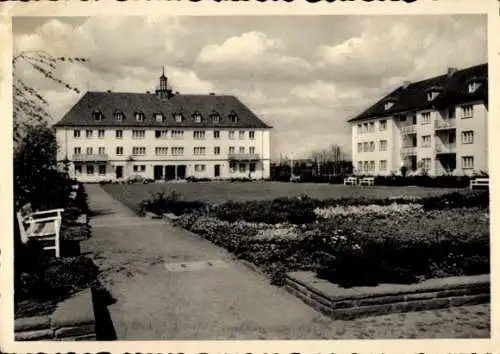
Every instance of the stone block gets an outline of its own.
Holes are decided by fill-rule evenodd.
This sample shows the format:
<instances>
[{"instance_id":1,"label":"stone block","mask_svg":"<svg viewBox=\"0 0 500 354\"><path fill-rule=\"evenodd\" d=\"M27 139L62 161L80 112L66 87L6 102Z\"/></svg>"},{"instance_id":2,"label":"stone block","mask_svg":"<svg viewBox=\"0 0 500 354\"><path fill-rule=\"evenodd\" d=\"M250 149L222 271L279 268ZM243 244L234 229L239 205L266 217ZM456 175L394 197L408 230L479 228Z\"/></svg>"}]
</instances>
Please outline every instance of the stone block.
<instances>
[{"instance_id":1,"label":"stone block","mask_svg":"<svg viewBox=\"0 0 500 354\"><path fill-rule=\"evenodd\" d=\"M488 294L479 294L477 295L473 295L454 297L450 298L451 307L452 306L475 305L489 302L490 300L490 295Z\"/></svg>"},{"instance_id":2,"label":"stone block","mask_svg":"<svg viewBox=\"0 0 500 354\"><path fill-rule=\"evenodd\" d=\"M84 335L73 338L76 341L95 341L96 339L96 335L94 334L87 334L89 335Z\"/></svg>"},{"instance_id":3,"label":"stone block","mask_svg":"<svg viewBox=\"0 0 500 354\"><path fill-rule=\"evenodd\" d=\"M15 331L22 331L42 329L50 329L50 316L33 316L31 317L27 317L19 318L15 320Z\"/></svg>"},{"instance_id":4,"label":"stone block","mask_svg":"<svg viewBox=\"0 0 500 354\"><path fill-rule=\"evenodd\" d=\"M434 298L432 299L425 299L419 300L409 301L393 304L392 312L406 312L421 311L440 308L446 308L450 306L450 302L448 298Z\"/></svg>"},{"instance_id":5,"label":"stone block","mask_svg":"<svg viewBox=\"0 0 500 354\"><path fill-rule=\"evenodd\" d=\"M46 339L52 339L54 336L54 331L50 328L48 329L33 330L27 331L15 332L14 336L16 341L32 341Z\"/></svg>"},{"instance_id":6,"label":"stone block","mask_svg":"<svg viewBox=\"0 0 500 354\"><path fill-rule=\"evenodd\" d=\"M349 320L360 317L373 316L385 314L390 313L392 309L392 304L382 304L384 305L365 306L361 306L344 309L335 309L333 312L333 317L336 319Z\"/></svg>"},{"instance_id":7,"label":"stone block","mask_svg":"<svg viewBox=\"0 0 500 354\"><path fill-rule=\"evenodd\" d=\"M77 337L87 335L95 335L95 326L94 324L90 324L88 325L84 325L68 327L63 327L55 330L54 335L55 333L55 338L62 338Z\"/></svg>"},{"instance_id":8,"label":"stone block","mask_svg":"<svg viewBox=\"0 0 500 354\"><path fill-rule=\"evenodd\" d=\"M395 295L391 296L385 296L369 298L364 298L356 301L357 306L362 306L375 305L393 303L404 301L405 296L403 295Z\"/></svg>"},{"instance_id":9,"label":"stone block","mask_svg":"<svg viewBox=\"0 0 500 354\"><path fill-rule=\"evenodd\" d=\"M421 300L433 299L437 297L437 292L420 292L416 293L410 293L405 295L404 297L404 301L408 301Z\"/></svg>"},{"instance_id":10,"label":"stone block","mask_svg":"<svg viewBox=\"0 0 500 354\"><path fill-rule=\"evenodd\" d=\"M52 328L56 329L64 327L71 327L86 324L94 324L95 320L94 313L91 290L87 289L78 293L74 296L60 303L51 317Z\"/></svg>"}]
</instances>

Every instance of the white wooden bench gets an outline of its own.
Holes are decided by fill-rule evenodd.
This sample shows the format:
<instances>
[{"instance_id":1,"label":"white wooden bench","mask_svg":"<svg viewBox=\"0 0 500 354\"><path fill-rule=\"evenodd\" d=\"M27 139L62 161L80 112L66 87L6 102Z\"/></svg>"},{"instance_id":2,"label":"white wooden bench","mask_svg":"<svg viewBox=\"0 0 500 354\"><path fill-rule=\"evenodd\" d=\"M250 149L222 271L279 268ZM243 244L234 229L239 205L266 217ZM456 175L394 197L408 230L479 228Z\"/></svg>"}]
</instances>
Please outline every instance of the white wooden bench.
<instances>
[{"instance_id":1,"label":"white wooden bench","mask_svg":"<svg viewBox=\"0 0 500 354\"><path fill-rule=\"evenodd\" d=\"M489 188L489 178L485 177L487 178L476 178L471 180L470 183L470 188L471 190L477 188Z\"/></svg>"},{"instance_id":2,"label":"white wooden bench","mask_svg":"<svg viewBox=\"0 0 500 354\"><path fill-rule=\"evenodd\" d=\"M346 177L348 178L344 178L344 185L357 185L358 181L358 178L356 177Z\"/></svg>"},{"instance_id":3,"label":"white wooden bench","mask_svg":"<svg viewBox=\"0 0 500 354\"><path fill-rule=\"evenodd\" d=\"M290 182L300 182L300 176L298 175L291 175L290 180Z\"/></svg>"},{"instance_id":4,"label":"white wooden bench","mask_svg":"<svg viewBox=\"0 0 500 354\"><path fill-rule=\"evenodd\" d=\"M359 183L361 185L373 186L375 182L375 178L373 177L365 177L361 179Z\"/></svg>"},{"instance_id":5,"label":"white wooden bench","mask_svg":"<svg viewBox=\"0 0 500 354\"><path fill-rule=\"evenodd\" d=\"M44 250L54 250L56 258L60 257L60 233L62 218L62 213L65 209L56 209L34 212L30 203L25 205L16 213L21 236L22 243L26 244L29 240L45 242L49 241L52 245L43 247Z\"/></svg>"}]
</instances>

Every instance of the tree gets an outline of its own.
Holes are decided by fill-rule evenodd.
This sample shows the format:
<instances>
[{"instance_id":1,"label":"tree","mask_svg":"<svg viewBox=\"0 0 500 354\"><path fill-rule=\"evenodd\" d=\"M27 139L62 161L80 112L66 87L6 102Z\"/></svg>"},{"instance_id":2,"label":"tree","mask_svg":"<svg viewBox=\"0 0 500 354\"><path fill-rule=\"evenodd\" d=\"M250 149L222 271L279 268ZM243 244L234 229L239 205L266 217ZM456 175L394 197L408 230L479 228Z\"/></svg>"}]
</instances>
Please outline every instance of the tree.
<instances>
[{"instance_id":1,"label":"tree","mask_svg":"<svg viewBox=\"0 0 500 354\"><path fill-rule=\"evenodd\" d=\"M79 95L80 90L60 78L56 75L59 65L66 63L81 63L89 61L85 58L71 57L55 57L43 51L24 51L14 57L12 61L13 69L13 126L14 148L16 148L24 135L27 127L38 124L51 122L52 118L47 109L48 103L36 88L26 83L19 73L19 65L26 65L32 70L38 73L47 79Z\"/></svg>"},{"instance_id":2,"label":"tree","mask_svg":"<svg viewBox=\"0 0 500 354\"><path fill-rule=\"evenodd\" d=\"M313 161L316 167L316 173L320 175L323 171L324 174L327 169L332 174L337 174L342 173L344 169L343 166L346 162L346 155L338 145L332 144L329 148L316 150L311 153L310 157Z\"/></svg>"}]
</instances>

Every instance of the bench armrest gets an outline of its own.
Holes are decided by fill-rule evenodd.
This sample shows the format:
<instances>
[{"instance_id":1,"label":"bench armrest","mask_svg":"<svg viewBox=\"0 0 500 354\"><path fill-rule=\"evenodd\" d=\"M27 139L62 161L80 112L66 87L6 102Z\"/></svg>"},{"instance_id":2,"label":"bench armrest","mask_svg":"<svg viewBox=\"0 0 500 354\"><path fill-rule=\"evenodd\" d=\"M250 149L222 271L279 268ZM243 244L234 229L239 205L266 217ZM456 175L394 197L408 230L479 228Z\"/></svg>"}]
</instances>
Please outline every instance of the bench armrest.
<instances>
[{"instance_id":1,"label":"bench armrest","mask_svg":"<svg viewBox=\"0 0 500 354\"><path fill-rule=\"evenodd\" d=\"M58 209L55 209L42 211L32 212L31 215L40 215L52 213L58 213L58 214L63 212L65 210L62 208Z\"/></svg>"},{"instance_id":2,"label":"bench armrest","mask_svg":"<svg viewBox=\"0 0 500 354\"><path fill-rule=\"evenodd\" d=\"M61 217L57 216L53 217L48 217L35 219L31 219L25 220L26 223L33 224L45 222L52 221L61 220Z\"/></svg>"}]
</instances>

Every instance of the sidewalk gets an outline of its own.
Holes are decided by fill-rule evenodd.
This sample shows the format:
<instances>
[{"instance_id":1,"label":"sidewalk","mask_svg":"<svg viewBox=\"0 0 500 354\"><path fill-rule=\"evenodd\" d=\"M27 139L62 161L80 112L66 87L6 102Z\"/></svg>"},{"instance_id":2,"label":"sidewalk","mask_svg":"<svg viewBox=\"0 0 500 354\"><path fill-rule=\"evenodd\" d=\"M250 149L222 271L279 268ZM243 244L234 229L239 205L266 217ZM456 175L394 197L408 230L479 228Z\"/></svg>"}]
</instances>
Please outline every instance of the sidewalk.
<instances>
[{"instance_id":1,"label":"sidewalk","mask_svg":"<svg viewBox=\"0 0 500 354\"><path fill-rule=\"evenodd\" d=\"M268 280L253 272L238 262L232 260L231 255L224 250L184 230L167 225L163 221L141 218L110 196L99 185L86 185L91 210L97 213L91 220L93 236L81 246L90 253L101 270L103 283L117 301L109 308L116 332L119 340L274 339L299 339L332 337L333 321L323 316L280 288L270 285Z\"/></svg>"}]
</instances>

